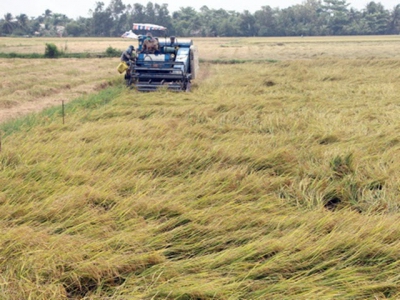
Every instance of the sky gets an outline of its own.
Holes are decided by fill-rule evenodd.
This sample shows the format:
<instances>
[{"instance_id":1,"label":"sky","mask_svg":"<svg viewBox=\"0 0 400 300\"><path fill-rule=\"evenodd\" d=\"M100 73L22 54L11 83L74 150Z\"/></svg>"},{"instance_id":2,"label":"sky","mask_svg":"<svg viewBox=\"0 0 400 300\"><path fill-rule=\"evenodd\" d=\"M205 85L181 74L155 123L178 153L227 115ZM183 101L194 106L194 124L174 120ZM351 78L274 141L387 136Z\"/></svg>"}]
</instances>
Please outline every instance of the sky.
<instances>
[{"instance_id":1,"label":"sky","mask_svg":"<svg viewBox=\"0 0 400 300\"><path fill-rule=\"evenodd\" d=\"M29 17L36 17L43 14L46 9L50 9L53 13L58 13L65 14L67 17L75 19L79 17L89 17L89 10L94 10L96 6L96 2L104 2L106 8L109 4L111 0L66 0L62 1L58 0L0 0L0 18L3 18L6 13L10 13L14 16L24 13ZM166 3L170 12L178 11L180 7L192 7L198 11L204 4L211 9L218 9L233 10L239 12L247 10L253 13L258 10L263 6L269 5L273 8L278 8L282 9L294 5L303 3L304 0L247 0L206 0L198 1L176 0L121 0L125 4L130 4L139 3L145 5L149 2L161 4ZM348 6L361 10L372 0L347 0ZM400 4L400 0L375 0L375 2L379 2L387 9L392 9L395 5Z\"/></svg>"}]
</instances>

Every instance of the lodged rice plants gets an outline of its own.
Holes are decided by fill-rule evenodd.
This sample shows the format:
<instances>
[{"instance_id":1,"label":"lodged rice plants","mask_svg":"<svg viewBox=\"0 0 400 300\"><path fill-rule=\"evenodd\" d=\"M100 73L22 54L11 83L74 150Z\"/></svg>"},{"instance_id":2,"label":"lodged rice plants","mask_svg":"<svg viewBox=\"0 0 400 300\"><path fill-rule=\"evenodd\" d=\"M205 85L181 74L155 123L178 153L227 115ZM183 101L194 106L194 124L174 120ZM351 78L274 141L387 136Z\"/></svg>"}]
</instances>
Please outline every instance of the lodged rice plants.
<instances>
[{"instance_id":1,"label":"lodged rice plants","mask_svg":"<svg viewBox=\"0 0 400 300\"><path fill-rule=\"evenodd\" d=\"M67 104L64 125L59 107L0 125L2 144L0 160L0 299L17 299L395 299L400 297L399 259L400 217L398 194L399 173L398 104L398 61L393 59L328 59L232 64L202 64L202 72L191 93L174 93L161 90L154 93L138 93L117 84L96 94L88 95Z\"/></svg>"}]
</instances>

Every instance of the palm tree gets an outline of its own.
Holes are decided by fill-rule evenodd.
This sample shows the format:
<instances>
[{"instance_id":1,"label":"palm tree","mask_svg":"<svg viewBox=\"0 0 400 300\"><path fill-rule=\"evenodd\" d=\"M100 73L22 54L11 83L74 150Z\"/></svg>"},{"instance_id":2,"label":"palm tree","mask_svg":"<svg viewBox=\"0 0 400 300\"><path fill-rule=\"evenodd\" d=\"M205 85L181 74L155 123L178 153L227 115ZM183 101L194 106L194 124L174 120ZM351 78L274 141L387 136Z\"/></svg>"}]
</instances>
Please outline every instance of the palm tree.
<instances>
[{"instance_id":1,"label":"palm tree","mask_svg":"<svg viewBox=\"0 0 400 300\"><path fill-rule=\"evenodd\" d=\"M3 29L6 34L11 34L14 28L13 17L11 13L8 13L4 15L4 18Z\"/></svg>"},{"instance_id":2,"label":"palm tree","mask_svg":"<svg viewBox=\"0 0 400 300\"><path fill-rule=\"evenodd\" d=\"M48 18L52 15L52 11L48 9L46 9L44 15L45 18Z\"/></svg>"},{"instance_id":3,"label":"palm tree","mask_svg":"<svg viewBox=\"0 0 400 300\"><path fill-rule=\"evenodd\" d=\"M28 22L28 18L26 14L21 14L15 18L17 19L19 25L22 29L26 29Z\"/></svg>"},{"instance_id":4,"label":"palm tree","mask_svg":"<svg viewBox=\"0 0 400 300\"><path fill-rule=\"evenodd\" d=\"M399 34L400 32L400 4L397 4L393 9L392 13L391 11L390 22L390 33L395 34Z\"/></svg>"}]
</instances>

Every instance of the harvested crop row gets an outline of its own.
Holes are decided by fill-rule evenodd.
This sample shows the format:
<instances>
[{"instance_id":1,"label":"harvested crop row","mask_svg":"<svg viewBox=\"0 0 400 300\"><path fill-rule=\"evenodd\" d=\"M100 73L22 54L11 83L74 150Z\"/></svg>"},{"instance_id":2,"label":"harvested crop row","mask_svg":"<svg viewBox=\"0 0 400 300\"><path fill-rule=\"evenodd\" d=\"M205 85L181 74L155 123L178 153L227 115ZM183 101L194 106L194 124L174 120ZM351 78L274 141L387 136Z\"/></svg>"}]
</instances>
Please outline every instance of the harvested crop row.
<instances>
[{"instance_id":1,"label":"harvested crop row","mask_svg":"<svg viewBox=\"0 0 400 300\"><path fill-rule=\"evenodd\" d=\"M115 69L118 61L115 59L104 58L100 59L59 59L55 60L37 59L33 60L19 59L0 59L0 87L2 91L0 95L0 122L20 116L30 112L38 111L61 102L61 100L68 101L86 94L91 93L108 85L108 83L114 76L118 76Z\"/></svg>"}]
</instances>

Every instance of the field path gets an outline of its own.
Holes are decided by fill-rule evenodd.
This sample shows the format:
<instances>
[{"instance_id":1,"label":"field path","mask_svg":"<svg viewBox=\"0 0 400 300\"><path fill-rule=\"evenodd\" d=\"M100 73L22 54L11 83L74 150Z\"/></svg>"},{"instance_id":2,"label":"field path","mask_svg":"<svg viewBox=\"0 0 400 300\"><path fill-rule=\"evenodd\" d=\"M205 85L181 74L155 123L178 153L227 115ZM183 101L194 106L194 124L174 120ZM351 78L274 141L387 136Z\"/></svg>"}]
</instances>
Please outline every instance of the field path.
<instances>
[{"instance_id":1,"label":"field path","mask_svg":"<svg viewBox=\"0 0 400 300\"><path fill-rule=\"evenodd\" d=\"M28 114L31 113L38 112L42 110L51 106L56 105L53 100L43 99L33 103L32 102L24 103L8 108L1 108L0 113L0 123L2 123L10 120L15 119Z\"/></svg>"},{"instance_id":2,"label":"field path","mask_svg":"<svg viewBox=\"0 0 400 300\"><path fill-rule=\"evenodd\" d=\"M0 59L0 90L2 91L0 95L0 123L1 123L33 113L39 112L50 107L71 101L81 96L96 92L110 85L110 81L119 76L116 70L118 59L106 59L67 59L49 60L37 59L33 60L19 59Z\"/></svg>"},{"instance_id":3,"label":"field path","mask_svg":"<svg viewBox=\"0 0 400 300\"><path fill-rule=\"evenodd\" d=\"M74 89L69 89L68 92L64 91L60 91L53 95L46 97L41 97L37 98L33 101L25 102L19 102L8 107L0 107L0 123L1 123L27 115L31 113L36 113L41 111L47 108L58 105L61 106L63 101L67 103L83 95L101 90L109 85L106 81L102 83L98 83L86 84L78 87Z\"/></svg>"}]
</instances>

